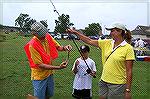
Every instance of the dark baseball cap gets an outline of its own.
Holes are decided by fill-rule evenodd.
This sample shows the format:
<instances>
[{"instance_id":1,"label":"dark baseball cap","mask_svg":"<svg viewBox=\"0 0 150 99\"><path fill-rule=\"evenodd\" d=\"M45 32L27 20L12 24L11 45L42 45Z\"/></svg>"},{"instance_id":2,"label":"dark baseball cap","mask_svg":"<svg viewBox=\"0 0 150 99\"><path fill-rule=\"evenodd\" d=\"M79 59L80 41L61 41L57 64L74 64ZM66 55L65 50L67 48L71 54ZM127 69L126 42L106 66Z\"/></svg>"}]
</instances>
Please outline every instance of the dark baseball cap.
<instances>
[{"instance_id":1,"label":"dark baseball cap","mask_svg":"<svg viewBox=\"0 0 150 99\"><path fill-rule=\"evenodd\" d=\"M89 52L90 50L89 46L85 45L81 45L83 46L80 46L80 51L83 52Z\"/></svg>"}]
</instances>

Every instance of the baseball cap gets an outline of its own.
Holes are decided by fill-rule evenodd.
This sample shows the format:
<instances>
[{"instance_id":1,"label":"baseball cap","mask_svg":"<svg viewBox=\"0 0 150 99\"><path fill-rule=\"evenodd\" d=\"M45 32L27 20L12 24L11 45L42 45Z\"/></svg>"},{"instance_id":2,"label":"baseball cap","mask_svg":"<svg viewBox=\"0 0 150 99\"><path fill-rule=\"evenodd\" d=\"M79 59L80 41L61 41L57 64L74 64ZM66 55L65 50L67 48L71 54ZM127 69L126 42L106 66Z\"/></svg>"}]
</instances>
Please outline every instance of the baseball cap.
<instances>
[{"instance_id":1,"label":"baseball cap","mask_svg":"<svg viewBox=\"0 0 150 99\"><path fill-rule=\"evenodd\" d=\"M80 51L83 52L89 52L90 50L89 46L85 45L81 45L83 46L80 46Z\"/></svg>"},{"instance_id":2,"label":"baseball cap","mask_svg":"<svg viewBox=\"0 0 150 99\"><path fill-rule=\"evenodd\" d=\"M31 26L31 31L35 31L35 35L36 34L41 37L44 37L48 31L48 30L42 23L38 22L34 22Z\"/></svg>"},{"instance_id":3,"label":"baseball cap","mask_svg":"<svg viewBox=\"0 0 150 99\"><path fill-rule=\"evenodd\" d=\"M111 30L115 28L117 28L125 31L126 29L125 25L124 25L120 23L116 23L114 24L110 25L112 26L106 27L106 30Z\"/></svg>"}]
</instances>

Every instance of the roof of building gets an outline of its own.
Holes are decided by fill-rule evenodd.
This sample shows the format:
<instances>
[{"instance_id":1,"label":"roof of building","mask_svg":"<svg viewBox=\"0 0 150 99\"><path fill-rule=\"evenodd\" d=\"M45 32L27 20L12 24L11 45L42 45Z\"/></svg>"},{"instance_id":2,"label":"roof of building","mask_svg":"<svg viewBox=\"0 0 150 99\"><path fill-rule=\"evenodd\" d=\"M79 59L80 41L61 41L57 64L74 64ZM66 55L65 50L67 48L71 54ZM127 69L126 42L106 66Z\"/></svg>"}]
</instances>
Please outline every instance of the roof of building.
<instances>
[{"instance_id":1,"label":"roof of building","mask_svg":"<svg viewBox=\"0 0 150 99\"><path fill-rule=\"evenodd\" d=\"M144 26L138 25L135 29L131 31L132 33L132 35L145 35L150 36L150 26Z\"/></svg>"}]
</instances>

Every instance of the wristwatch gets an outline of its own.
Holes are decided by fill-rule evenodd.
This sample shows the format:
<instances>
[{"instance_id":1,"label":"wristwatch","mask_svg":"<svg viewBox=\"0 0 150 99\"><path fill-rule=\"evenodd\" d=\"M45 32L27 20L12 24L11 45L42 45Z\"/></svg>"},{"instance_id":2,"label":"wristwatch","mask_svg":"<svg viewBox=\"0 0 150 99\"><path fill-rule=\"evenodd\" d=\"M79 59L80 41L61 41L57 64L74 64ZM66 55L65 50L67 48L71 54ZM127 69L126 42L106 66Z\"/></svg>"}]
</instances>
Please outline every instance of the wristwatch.
<instances>
[{"instance_id":1,"label":"wristwatch","mask_svg":"<svg viewBox=\"0 0 150 99\"><path fill-rule=\"evenodd\" d=\"M126 92L130 92L130 89L127 88L126 90L125 88Z\"/></svg>"}]
</instances>

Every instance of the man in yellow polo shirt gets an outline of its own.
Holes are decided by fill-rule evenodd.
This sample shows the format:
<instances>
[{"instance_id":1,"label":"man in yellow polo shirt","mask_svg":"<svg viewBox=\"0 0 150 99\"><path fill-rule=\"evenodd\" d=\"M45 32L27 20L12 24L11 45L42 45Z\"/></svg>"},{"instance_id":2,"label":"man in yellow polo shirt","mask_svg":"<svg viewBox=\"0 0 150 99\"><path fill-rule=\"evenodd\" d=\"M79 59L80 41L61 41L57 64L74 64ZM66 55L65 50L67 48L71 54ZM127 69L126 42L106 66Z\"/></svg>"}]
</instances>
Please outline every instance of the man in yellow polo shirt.
<instances>
[{"instance_id":1,"label":"man in yellow polo shirt","mask_svg":"<svg viewBox=\"0 0 150 99\"><path fill-rule=\"evenodd\" d=\"M73 48L69 45L65 46L61 46L52 38L50 34L48 34L48 31L46 27L44 27L44 25L39 22L36 22L32 24L31 29L32 33L34 36L25 46L24 48L30 64L31 72L31 78L34 90L34 96L35 96L39 99L48 99L53 96L54 92L54 87L53 74L53 70L57 70L62 69L67 67L68 61L67 60L62 62L59 66L54 66L52 63L52 61L58 57L58 55L57 51L69 51Z\"/></svg>"}]
</instances>

